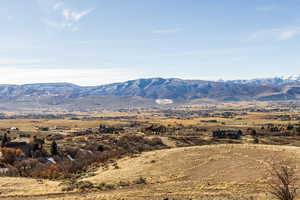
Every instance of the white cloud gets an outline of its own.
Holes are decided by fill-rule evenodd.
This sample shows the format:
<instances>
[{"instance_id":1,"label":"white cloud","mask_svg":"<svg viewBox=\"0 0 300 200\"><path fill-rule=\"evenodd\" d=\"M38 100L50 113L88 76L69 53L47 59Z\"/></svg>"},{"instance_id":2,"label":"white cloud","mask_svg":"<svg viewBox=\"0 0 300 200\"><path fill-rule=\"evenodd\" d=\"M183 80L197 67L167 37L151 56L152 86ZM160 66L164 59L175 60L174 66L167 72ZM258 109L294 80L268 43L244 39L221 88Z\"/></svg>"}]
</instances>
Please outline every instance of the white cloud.
<instances>
[{"instance_id":1,"label":"white cloud","mask_svg":"<svg viewBox=\"0 0 300 200\"><path fill-rule=\"evenodd\" d=\"M152 33L157 34L170 34L177 33L183 30L179 28L175 28L173 29L161 29L153 30Z\"/></svg>"},{"instance_id":2,"label":"white cloud","mask_svg":"<svg viewBox=\"0 0 300 200\"><path fill-rule=\"evenodd\" d=\"M77 11L79 12L69 9L63 9L62 13L65 19L71 21L78 21L83 17L91 13L94 9L90 9L82 11Z\"/></svg>"},{"instance_id":3,"label":"white cloud","mask_svg":"<svg viewBox=\"0 0 300 200\"><path fill-rule=\"evenodd\" d=\"M246 41L266 41L275 40L282 41L292 39L299 36L300 34L300 27L288 27L290 28L285 28L269 29L258 31L252 34L246 38Z\"/></svg>"}]
</instances>

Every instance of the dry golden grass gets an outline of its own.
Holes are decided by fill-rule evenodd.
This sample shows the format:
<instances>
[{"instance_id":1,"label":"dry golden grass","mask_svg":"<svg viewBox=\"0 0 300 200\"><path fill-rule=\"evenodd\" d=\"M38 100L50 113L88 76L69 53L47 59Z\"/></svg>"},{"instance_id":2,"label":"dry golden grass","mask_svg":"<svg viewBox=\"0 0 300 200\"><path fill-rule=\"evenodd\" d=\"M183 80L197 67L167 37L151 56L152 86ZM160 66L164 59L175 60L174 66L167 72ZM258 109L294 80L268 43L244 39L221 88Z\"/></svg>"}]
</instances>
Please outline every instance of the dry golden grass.
<instances>
[{"instance_id":1,"label":"dry golden grass","mask_svg":"<svg viewBox=\"0 0 300 200\"><path fill-rule=\"evenodd\" d=\"M93 128L97 127L101 124L112 125L119 125L126 124L126 122L109 120L89 120L91 121L78 120L60 119L56 120L36 119L6 119L4 120L0 120L0 128L7 129L7 128L16 127L25 132L39 132L37 128L38 127L54 127L54 126L70 128L71 129L82 128L80 129L89 128Z\"/></svg>"},{"instance_id":2,"label":"dry golden grass","mask_svg":"<svg viewBox=\"0 0 300 200\"><path fill-rule=\"evenodd\" d=\"M0 120L0 128L7 128L16 127L23 131L34 131L37 130L33 127L36 127L34 126L42 122L42 120L23 119L22 119L7 119L3 120Z\"/></svg>"},{"instance_id":3,"label":"dry golden grass","mask_svg":"<svg viewBox=\"0 0 300 200\"><path fill-rule=\"evenodd\" d=\"M266 199L265 192L266 191L265 168L268 160L275 156L282 159L291 158L295 162L300 163L299 149L295 147L285 147L266 145L214 145L210 146L181 148L143 153L140 157L132 158L125 158L118 161L119 170L112 167L108 169L99 169L96 176L85 179L94 183L118 183L119 181L132 182L140 177L145 177L148 183L147 185L131 189L129 194L122 190L123 196L129 198L132 193L145 199L159 199L167 196L187 199L191 198L195 199L216 198L230 199L239 195L246 196L252 196L259 199Z\"/></svg>"},{"instance_id":4,"label":"dry golden grass","mask_svg":"<svg viewBox=\"0 0 300 200\"><path fill-rule=\"evenodd\" d=\"M39 180L27 178L18 178L0 177L0 199L3 197L15 196L40 195L53 194L57 193L59 194L61 193L61 189L59 185L59 182L46 180Z\"/></svg>"},{"instance_id":5,"label":"dry golden grass","mask_svg":"<svg viewBox=\"0 0 300 200\"><path fill-rule=\"evenodd\" d=\"M99 168L94 176L83 179L81 180L90 181L96 184L104 183L109 184L116 184L122 181L132 184L128 187L118 188L115 190L99 192L95 191L82 194L78 193L62 193L58 182L48 181L40 182L36 180L23 178L0 178L0 199L18 200L48 199L56 200L60 199L71 200L102 200L128 199L141 200L147 199L150 200L160 200L167 197L181 200L182 199L242 199L252 197L259 200L271 200L272 198L266 194L266 181L265 177L267 161L274 157L281 159L291 158L296 164L300 164L300 151L298 147L263 145L247 145L216 145L197 147L190 147L169 149L143 153L139 156L135 157L127 157L117 161L119 169L111 166L107 169ZM136 185L132 183L141 177L146 178L147 184Z\"/></svg>"},{"instance_id":6,"label":"dry golden grass","mask_svg":"<svg viewBox=\"0 0 300 200\"><path fill-rule=\"evenodd\" d=\"M93 128L97 127L101 124L114 125L127 124L124 122L109 120L92 120L88 121L78 120L74 120L62 119L64 120L58 119L60 120L46 120L41 122L40 125L41 126L49 126L47 127L60 126L70 128Z\"/></svg>"}]
</instances>

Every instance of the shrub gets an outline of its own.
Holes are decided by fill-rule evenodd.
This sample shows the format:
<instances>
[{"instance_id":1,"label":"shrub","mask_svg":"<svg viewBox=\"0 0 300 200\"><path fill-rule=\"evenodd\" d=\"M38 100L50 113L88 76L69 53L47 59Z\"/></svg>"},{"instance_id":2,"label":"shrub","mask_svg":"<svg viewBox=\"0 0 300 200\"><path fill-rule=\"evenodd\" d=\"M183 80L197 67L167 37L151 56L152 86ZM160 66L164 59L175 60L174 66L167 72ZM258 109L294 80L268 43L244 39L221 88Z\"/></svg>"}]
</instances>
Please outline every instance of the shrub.
<instances>
[{"instance_id":1,"label":"shrub","mask_svg":"<svg viewBox=\"0 0 300 200\"><path fill-rule=\"evenodd\" d=\"M287 129L288 130L293 130L294 128L294 126L290 124L288 124Z\"/></svg>"},{"instance_id":2,"label":"shrub","mask_svg":"<svg viewBox=\"0 0 300 200\"><path fill-rule=\"evenodd\" d=\"M137 179L132 183L137 184L146 184L146 179L142 177L141 177Z\"/></svg>"},{"instance_id":3,"label":"shrub","mask_svg":"<svg viewBox=\"0 0 300 200\"><path fill-rule=\"evenodd\" d=\"M44 165L40 163L32 170L32 171L30 175L32 177L39 178L52 179L56 179L63 176L64 174L62 172L62 166L58 164Z\"/></svg>"},{"instance_id":4,"label":"shrub","mask_svg":"<svg viewBox=\"0 0 300 200\"><path fill-rule=\"evenodd\" d=\"M300 134L300 126L299 126L295 128L295 131L298 133L296 134Z\"/></svg>"},{"instance_id":5,"label":"shrub","mask_svg":"<svg viewBox=\"0 0 300 200\"><path fill-rule=\"evenodd\" d=\"M93 184L92 182L86 181L81 181L77 182L76 180L72 179L69 181L67 181L61 184L65 185L62 190L65 191L71 191L75 190L84 191L99 190L103 191L106 190L110 190L115 189L115 185L102 183L100 184Z\"/></svg>"},{"instance_id":6,"label":"shrub","mask_svg":"<svg viewBox=\"0 0 300 200\"><path fill-rule=\"evenodd\" d=\"M250 132L251 136L256 136L257 134L256 130L252 129L251 130Z\"/></svg>"},{"instance_id":7,"label":"shrub","mask_svg":"<svg viewBox=\"0 0 300 200\"><path fill-rule=\"evenodd\" d=\"M31 176L31 174L32 170L38 166L39 165L39 161L36 159L30 159L26 160L17 161L14 163L14 167L15 167L18 173L18 176Z\"/></svg>"},{"instance_id":8,"label":"shrub","mask_svg":"<svg viewBox=\"0 0 300 200\"><path fill-rule=\"evenodd\" d=\"M255 144L258 144L259 142L259 140L256 136L253 140L254 145Z\"/></svg>"}]
</instances>

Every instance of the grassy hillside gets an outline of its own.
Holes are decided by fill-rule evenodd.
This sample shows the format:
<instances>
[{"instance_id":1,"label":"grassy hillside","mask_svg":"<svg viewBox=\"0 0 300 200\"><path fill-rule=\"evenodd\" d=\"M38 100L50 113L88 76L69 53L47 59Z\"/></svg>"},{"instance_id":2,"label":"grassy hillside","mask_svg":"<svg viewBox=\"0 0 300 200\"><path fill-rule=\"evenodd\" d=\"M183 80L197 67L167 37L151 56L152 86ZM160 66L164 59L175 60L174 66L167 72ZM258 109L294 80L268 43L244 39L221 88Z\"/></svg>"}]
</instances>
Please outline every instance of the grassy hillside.
<instances>
[{"instance_id":1,"label":"grassy hillside","mask_svg":"<svg viewBox=\"0 0 300 200\"><path fill-rule=\"evenodd\" d=\"M273 159L285 159L290 158L296 163L300 164L299 149L295 147L284 147L261 145L217 145L211 146L180 148L143 153L140 157L132 158L126 158L118 161L119 169L110 168L109 170L98 169L96 176L85 179L95 183L116 183L120 181L129 182L133 182L142 176L147 182L146 185L135 188L130 191L121 191L125 197L139 196L139 199L162 199L166 197L173 197L176 199L230 199L237 198L239 199L252 197L260 199L272 199L266 193L266 169L268 166L267 162Z\"/></svg>"},{"instance_id":2,"label":"grassy hillside","mask_svg":"<svg viewBox=\"0 0 300 200\"><path fill-rule=\"evenodd\" d=\"M273 199L266 194L266 181L265 177L268 160L274 159L290 159L296 164L300 164L300 150L296 147L264 145L212 145L210 146L177 148L143 153L139 156L131 157L127 157L117 161L117 166L115 163L108 166L99 168L96 172L94 176L82 179L82 181L89 181L95 184L104 184L119 185L115 189L107 191L101 191L93 190L86 193L75 192L69 193L62 192L58 182L48 181L39 181L31 179L9 178L0 178L1 191L0 199L68 199L83 199L87 200L110 199L162 199L167 197L177 199L243 199L247 198L262 199ZM147 182L136 182L141 179Z\"/></svg>"}]
</instances>

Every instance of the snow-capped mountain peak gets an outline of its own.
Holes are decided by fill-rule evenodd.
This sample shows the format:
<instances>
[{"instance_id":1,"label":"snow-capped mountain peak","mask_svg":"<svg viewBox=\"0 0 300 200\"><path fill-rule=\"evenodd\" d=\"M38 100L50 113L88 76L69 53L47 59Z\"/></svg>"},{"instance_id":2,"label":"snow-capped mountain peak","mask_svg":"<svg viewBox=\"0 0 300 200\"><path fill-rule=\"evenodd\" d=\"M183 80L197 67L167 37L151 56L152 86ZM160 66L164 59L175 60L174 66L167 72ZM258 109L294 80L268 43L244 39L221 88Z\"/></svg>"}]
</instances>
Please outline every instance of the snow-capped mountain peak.
<instances>
[{"instance_id":1,"label":"snow-capped mountain peak","mask_svg":"<svg viewBox=\"0 0 300 200\"><path fill-rule=\"evenodd\" d=\"M292 74L294 75L282 76L282 79L292 81L300 81L300 74Z\"/></svg>"},{"instance_id":2,"label":"snow-capped mountain peak","mask_svg":"<svg viewBox=\"0 0 300 200\"><path fill-rule=\"evenodd\" d=\"M270 78L261 78L257 79L243 80L235 80L229 81L227 82L231 82L239 84L273 84L277 85L290 84L300 84L300 74L295 74L293 75L281 76Z\"/></svg>"}]
</instances>

